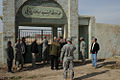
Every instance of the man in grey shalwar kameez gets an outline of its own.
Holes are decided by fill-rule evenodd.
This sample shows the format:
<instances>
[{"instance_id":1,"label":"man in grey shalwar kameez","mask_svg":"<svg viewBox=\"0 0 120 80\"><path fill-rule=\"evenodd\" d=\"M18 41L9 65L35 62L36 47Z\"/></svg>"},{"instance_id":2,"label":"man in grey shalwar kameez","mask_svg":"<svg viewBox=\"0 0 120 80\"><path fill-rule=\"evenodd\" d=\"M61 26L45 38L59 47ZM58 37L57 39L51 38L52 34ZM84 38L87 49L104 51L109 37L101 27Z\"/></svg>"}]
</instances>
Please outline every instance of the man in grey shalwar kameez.
<instances>
[{"instance_id":1,"label":"man in grey shalwar kameez","mask_svg":"<svg viewBox=\"0 0 120 80\"><path fill-rule=\"evenodd\" d=\"M24 61L22 53L22 47L21 49L20 39L18 39L16 44L15 45L15 62L17 69L18 70L23 68ZM18 66L21 64L21 67Z\"/></svg>"},{"instance_id":2,"label":"man in grey shalwar kameez","mask_svg":"<svg viewBox=\"0 0 120 80\"><path fill-rule=\"evenodd\" d=\"M67 77L68 69L70 70L70 80L73 80L74 75L73 64L74 55L73 52L74 52L76 48L72 43L71 38L68 38L67 40L67 44L63 46L63 48L61 50L61 55L60 60L62 61L63 59L63 65L64 73L63 71L64 80L67 80L68 76Z\"/></svg>"},{"instance_id":3,"label":"man in grey shalwar kameez","mask_svg":"<svg viewBox=\"0 0 120 80\"><path fill-rule=\"evenodd\" d=\"M21 45L23 58L25 64L25 59L27 50L27 46L25 41L25 37L22 37Z\"/></svg>"},{"instance_id":4,"label":"man in grey shalwar kameez","mask_svg":"<svg viewBox=\"0 0 120 80\"><path fill-rule=\"evenodd\" d=\"M43 38L42 47L42 57L44 64L48 59L48 54L49 56L48 51L48 39L47 41L46 37Z\"/></svg>"}]
</instances>

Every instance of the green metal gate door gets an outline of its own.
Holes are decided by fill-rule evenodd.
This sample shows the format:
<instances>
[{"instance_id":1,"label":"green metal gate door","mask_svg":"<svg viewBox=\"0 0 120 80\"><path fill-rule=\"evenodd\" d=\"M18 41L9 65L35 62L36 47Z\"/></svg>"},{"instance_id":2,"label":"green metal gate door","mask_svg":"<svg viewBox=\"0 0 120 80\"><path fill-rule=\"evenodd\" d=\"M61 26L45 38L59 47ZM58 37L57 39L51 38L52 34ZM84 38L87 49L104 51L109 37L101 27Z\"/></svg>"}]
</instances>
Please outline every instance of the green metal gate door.
<instances>
[{"instance_id":1,"label":"green metal gate door","mask_svg":"<svg viewBox=\"0 0 120 80\"><path fill-rule=\"evenodd\" d=\"M86 53L86 59L88 59L88 52L89 52L88 48L89 44L88 35L88 26L79 26L79 40L81 36L82 37L83 37L86 43L86 48L87 46ZM81 54L82 55L80 52L80 39L79 41L79 59L83 59L82 58Z\"/></svg>"},{"instance_id":2,"label":"green metal gate door","mask_svg":"<svg viewBox=\"0 0 120 80\"><path fill-rule=\"evenodd\" d=\"M36 39L37 39L38 47L39 52L36 58L37 59L35 60L40 62L42 59L42 44L40 44L43 39L43 36L47 36L46 37L49 43L51 42L52 32L50 29L19 29L19 36L20 38L25 37L26 38L27 50L25 62L28 63L32 62L32 58L31 47L31 43Z\"/></svg>"},{"instance_id":3,"label":"green metal gate door","mask_svg":"<svg viewBox=\"0 0 120 80\"><path fill-rule=\"evenodd\" d=\"M21 39L23 37L27 38L26 39L27 49L26 58L25 62L28 63L30 63L32 60L31 45L31 43L35 40L33 39L37 39L38 46L39 52L36 59L38 59L36 60L40 62L42 59L42 44L40 44L43 39L43 38L45 35L47 39L49 44L51 44L52 38L52 30L49 28L44 28L42 29L19 29L19 38ZM57 30L57 35L58 35L62 34L62 30L60 29ZM48 53L49 55L49 50Z\"/></svg>"}]
</instances>

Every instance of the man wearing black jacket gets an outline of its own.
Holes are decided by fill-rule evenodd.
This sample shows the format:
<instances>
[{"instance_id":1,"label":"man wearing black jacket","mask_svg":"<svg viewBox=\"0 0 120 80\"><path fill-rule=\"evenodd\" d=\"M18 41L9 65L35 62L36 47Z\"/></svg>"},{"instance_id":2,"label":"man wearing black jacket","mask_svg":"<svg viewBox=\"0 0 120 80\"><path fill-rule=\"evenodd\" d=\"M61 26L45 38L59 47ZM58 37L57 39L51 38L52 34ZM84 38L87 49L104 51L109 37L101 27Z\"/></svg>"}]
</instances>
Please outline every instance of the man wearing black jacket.
<instances>
[{"instance_id":1,"label":"man wearing black jacket","mask_svg":"<svg viewBox=\"0 0 120 80\"><path fill-rule=\"evenodd\" d=\"M95 38L94 37L93 42L91 46L91 58L93 66L93 67L97 68L97 54L100 48L98 43L97 42L97 38Z\"/></svg>"},{"instance_id":2,"label":"man wearing black jacket","mask_svg":"<svg viewBox=\"0 0 120 80\"><path fill-rule=\"evenodd\" d=\"M35 67L36 57L37 52L38 54L38 46L36 38L35 40L31 45L32 58L32 66Z\"/></svg>"},{"instance_id":3,"label":"man wearing black jacket","mask_svg":"<svg viewBox=\"0 0 120 80\"><path fill-rule=\"evenodd\" d=\"M8 72L12 72L11 68L12 70L12 68L14 56L14 51L12 46L10 45L12 44L11 41L8 41L7 54L7 60Z\"/></svg>"}]
</instances>

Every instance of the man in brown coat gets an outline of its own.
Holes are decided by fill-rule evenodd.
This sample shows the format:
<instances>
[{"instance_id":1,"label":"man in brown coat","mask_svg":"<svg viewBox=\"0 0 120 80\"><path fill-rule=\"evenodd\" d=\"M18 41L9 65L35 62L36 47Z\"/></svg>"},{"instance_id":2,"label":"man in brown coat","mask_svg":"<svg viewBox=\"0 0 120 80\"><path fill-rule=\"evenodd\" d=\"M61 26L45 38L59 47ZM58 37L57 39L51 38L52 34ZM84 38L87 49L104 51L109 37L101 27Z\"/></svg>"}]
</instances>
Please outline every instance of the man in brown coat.
<instances>
[{"instance_id":1,"label":"man in brown coat","mask_svg":"<svg viewBox=\"0 0 120 80\"><path fill-rule=\"evenodd\" d=\"M54 68L54 66L57 71L58 69L58 59L60 48L60 46L59 42L56 37L54 37L54 41L52 43L50 47L50 51L51 61L51 67L52 71Z\"/></svg>"}]
</instances>

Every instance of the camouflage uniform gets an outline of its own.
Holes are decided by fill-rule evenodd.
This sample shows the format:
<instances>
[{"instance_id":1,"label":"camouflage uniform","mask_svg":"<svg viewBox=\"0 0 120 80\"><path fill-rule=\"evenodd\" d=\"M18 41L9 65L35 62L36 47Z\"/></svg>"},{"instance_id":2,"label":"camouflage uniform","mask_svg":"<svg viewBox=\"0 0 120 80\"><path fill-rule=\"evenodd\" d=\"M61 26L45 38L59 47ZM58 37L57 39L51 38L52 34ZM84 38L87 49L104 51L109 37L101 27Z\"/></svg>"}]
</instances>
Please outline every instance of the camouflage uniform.
<instances>
[{"instance_id":1,"label":"camouflage uniform","mask_svg":"<svg viewBox=\"0 0 120 80\"><path fill-rule=\"evenodd\" d=\"M86 50L86 45L85 41L81 41L80 46L80 51L82 55L82 62L85 62L85 58Z\"/></svg>"},{"instance_id":2,"label":"camouflage uniform","mask_svg":"<svg viewBox=\"0 0 120 80\"><path fill-rule=\"evenodd\" d=\"M73 79L74 75L73 64L74 54L73 53L76 48L76 47L69 43L65 45L64 45L62 49L61 50L61 60L63 60L63 66L64 72L63 73L64 79L67 79L68 75L67 77L68 70L69 68L70 72L70 78Z\"/></svg>"}]
</instances>

